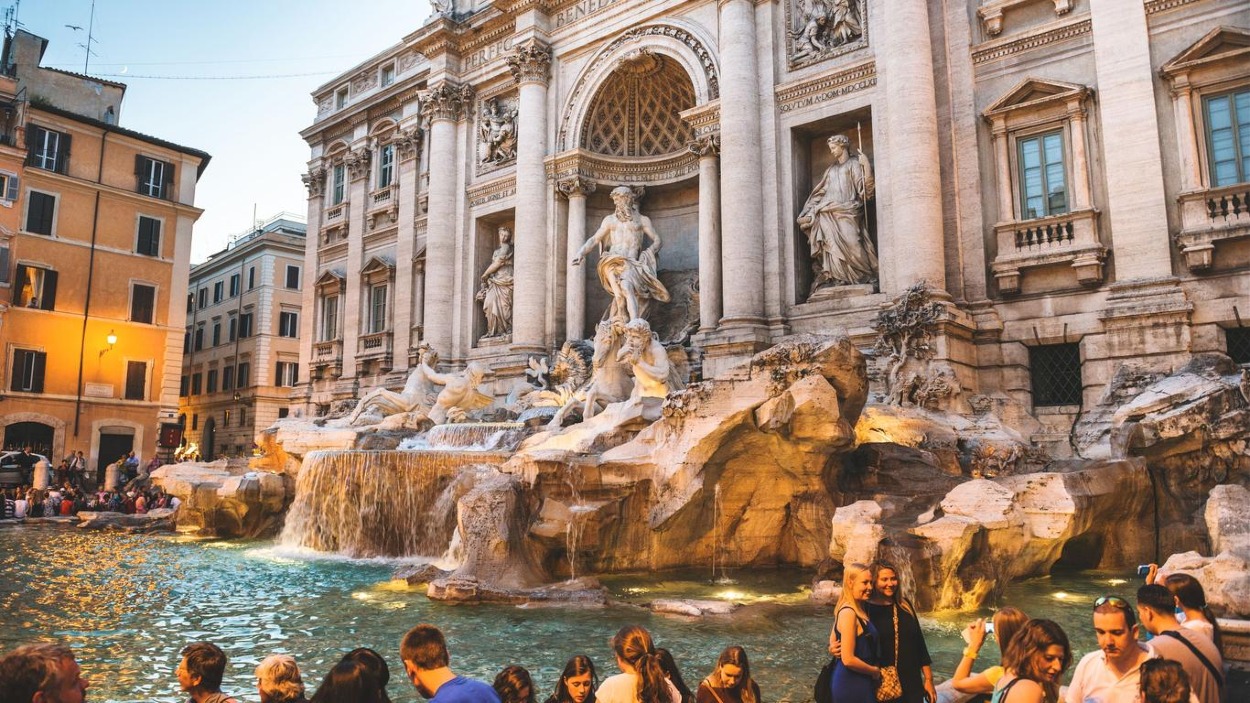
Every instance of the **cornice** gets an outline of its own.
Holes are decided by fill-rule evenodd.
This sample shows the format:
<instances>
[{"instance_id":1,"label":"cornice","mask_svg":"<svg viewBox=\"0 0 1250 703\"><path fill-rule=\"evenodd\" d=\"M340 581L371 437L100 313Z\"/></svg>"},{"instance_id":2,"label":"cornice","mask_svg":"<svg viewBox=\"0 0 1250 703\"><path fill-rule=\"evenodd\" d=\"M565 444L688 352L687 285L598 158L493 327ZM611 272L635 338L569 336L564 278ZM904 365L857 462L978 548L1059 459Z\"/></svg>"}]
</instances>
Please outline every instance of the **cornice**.
<instances>
[{"instance_id":1,"label":"cornice","mask_svg":"<svg viewBox=\"0 0 1250 703\"><path fill-rule=\"evenodd\" d=\"M474 208L515 196L516 190L516 180L515 175L510 175L471 187L465 192L469 207Z\"/></svg>"},{"instance_id":2,"label":"cornice","mask_svg":"<svg viewBox=\"0 0 1250 703\"><path fill-rule=\"evenodd\" d=\"M780 85L775 90L775 96L779 111L783 114L853 92L876 86L877 77L875 61L870 60L842 70L813 78Z\"/></svg>"},{"instance_id":3,"label":"cornice","mask_svg":"<svg viewBox=\"0 0 1250 703\"><path fill-rule=\"evenodd\" d=\"M1092 32L1092 25L1089 12L1071 19L1047 25L1022 36L983 43L974 47L972 53L973 64L977 65L1000 59L1086 35Z\"/></svg>"}]
</instances>

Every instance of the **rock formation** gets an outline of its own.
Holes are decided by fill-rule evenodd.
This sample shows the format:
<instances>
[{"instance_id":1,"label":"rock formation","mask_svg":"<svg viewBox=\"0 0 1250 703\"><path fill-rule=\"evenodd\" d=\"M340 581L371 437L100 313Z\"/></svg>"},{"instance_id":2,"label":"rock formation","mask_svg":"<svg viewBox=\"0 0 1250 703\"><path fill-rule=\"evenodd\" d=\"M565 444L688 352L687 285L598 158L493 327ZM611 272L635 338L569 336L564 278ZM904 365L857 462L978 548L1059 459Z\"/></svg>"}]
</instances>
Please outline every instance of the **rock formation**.
<instances>
[{"instance_id":1,"label":"rock formation","mask_svg":"<svg viewBox=\"0 0 1250 703\"><path fill-rule=\"evenodd\" d=\"M178 528L221 537L256 537L274 535L281 524L281 518L294 493L293 481L285 475L270 472L231 470L226 459L208 464L191 462L162 466L151 474L153 484L183 501L173 519Z\"/></svg>"}]
</instances>

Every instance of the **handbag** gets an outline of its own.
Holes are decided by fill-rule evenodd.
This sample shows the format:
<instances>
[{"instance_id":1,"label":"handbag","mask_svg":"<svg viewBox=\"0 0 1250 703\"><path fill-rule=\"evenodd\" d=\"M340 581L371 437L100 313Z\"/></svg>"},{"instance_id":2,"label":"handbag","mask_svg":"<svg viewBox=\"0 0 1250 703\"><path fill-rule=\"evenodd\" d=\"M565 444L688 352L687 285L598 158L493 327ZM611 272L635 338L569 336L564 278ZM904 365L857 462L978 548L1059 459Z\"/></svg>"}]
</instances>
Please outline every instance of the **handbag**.
<instances>
[{"instance_id":1,"label":"handbag","mask_svg":"<svg viewBox=\"0 0 1250 703\"><path fill-rule=\"evenodd\" d=\"M813 693L813 697L816 703L833 703L832 698L832 692L831 688L833 675L837 660L832 658L821 670L816 681Z\"/></svg>"},{"instance_id":2,"label":"handbag","mask_svg":"<svg viewBox=\"0 0 1250 703\"><path fill-rule=\"evenodd\" d=\"M880 667L881 678L876 691L876 700L881 701L888 701L900 698L903 693L898 671L898 655L899 639L898 606L894 605L892 609L893 613L894 637L894 665Z\"/></svg>"}]
</instances>

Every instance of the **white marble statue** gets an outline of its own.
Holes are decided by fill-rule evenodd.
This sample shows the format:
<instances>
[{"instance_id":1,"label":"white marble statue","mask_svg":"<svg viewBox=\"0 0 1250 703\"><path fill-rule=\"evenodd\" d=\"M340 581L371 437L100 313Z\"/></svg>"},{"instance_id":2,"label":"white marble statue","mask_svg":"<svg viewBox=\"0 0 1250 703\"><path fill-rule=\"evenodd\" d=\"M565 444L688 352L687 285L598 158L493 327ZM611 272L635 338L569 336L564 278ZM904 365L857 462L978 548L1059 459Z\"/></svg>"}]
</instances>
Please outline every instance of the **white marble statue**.
<instances>
[{"instance_id":1,"label":"white marble statue","mask_svg":"<svg viewBox=\"0 0 1250 703\"><path fill-rule=\"evenodd\" d=\"M611 197L616 207L614 213L604 218L600 226L575 255L572 264L578 267L592 248L598 247L600 256L597 270L601 284L613 299L604 319L626 322L644 317L652 301L667 302L671 299L668 292L657 276L657 258L661 242L648 217L641 214L637 206L638 194L629 186L619 186L612 191Z\"/></svg>"},{"instance_id":2,"label":"white marble statue","mask_svg":"<svg viewBox=\"0 0 1250 703\"><path fill-rule=\"evenodd\" d=\"M871 283L877 279L878 262L875 250L867 231L864 215L865 202L874 196L874 183L871 165L866 155L861 150L851 159L848 137L834 134L827 142L834 160L811 193L798 218L798 224L809 240L815 276L812 290L831 285L849 285Z\"/></svg>"},{"instance_id":3,"label":"white marble statue","mask_svg":"<svg viewBox=\"0 0 1250 703\"><path fill-rule=\"evenodd\" d=\"M479 145L479 161L484 164L500 164L515 159L517 141L516 122L518 114L517 109L507 109L501 106L497 98L491 98L485 101L479 123L480 140Z\"/></svg>"},{"instance_id":4,"label":"white marble statue","mask_svg":"<svg viewBox=\"0 0 1250 703\"><path fill-rule=\"evenodd\" d=\"M481 275L481 286L475 298L481 302L487 325L485 337L501 337L510 334L512 329L513 297L514 278L513 273L514 250L512 244L512 230L508 227L500 227L498 231L499 245L492 254L491 263Z\"/></svg>"},{"instance_id":5,"label":"white marble statue","mask_svg":"<svg viewBox=\"0 0 1250 703\"><path fill-rule=\"evenodd\" d=\"M676 371L669 358L666 349L653 332L647 322L639 319L630 321L625 327L624 342L618 355L618 360L629 363L634 380L630 400L636 402L646 398L665 398L671 391L680 390L684 387L684 381Z\"/></svg>"},{"instance_id":6,"label":"white marble statue","mask_svg":"<svg viewBox=\"0 0 1250 703\"><path fill-rule=\"evenodd\" d=\"M583 420L589 419L609 404L626 400L630 397L633 385L627 360L620 358L625 332L625 325L619 321L603 320L596 327L590 379L586 385L579 389L564 404L548 425L553 428L560 428L569 414L576 409L581 411Z\"/></svg>"},{"instance_id":7,"label":"white marble statue","mask_svg":"<svg viewBox=\"0 0 1250 703\"><path fill-rule=\"evenodd\" d=\"M470 362L463 371L452 373L440 373L426 367L425 374L430 382L444 387L439 392L433 406L429 412L429 418L436 424L458 423L466 421L468 412L489 406L494 398L479 388L482 381L489 372L487 368L477 362Z\"/></svg>"},{"instance_id":8,"label":"white marble statue","mask_svg":"<svg viewBox=\"0 0 1250 703\"><path fill-rule=\"evenodd\" d=\"M794 42L793 58L800 59L815 57L861 37L863 32L853 0L797 0L796 25L790 32Z\"/></svg>"},{"instance_id":9,"label":"white marble statue","mask_svg":"<svg viewBox=\"0 0 1250 703\"><path fill-rule=\"evenodd\" d=\"M437 364L438 355L427 347L421 351L418 365L412 370L402 390L398 392L382 388L376 388L363 395L347 422L353 426L360 426L376 424L389 416L421 410L430 407L433 401L433 389L427 376L427 371L432 371L432 366Z\"/></svg>"}]
</instances>

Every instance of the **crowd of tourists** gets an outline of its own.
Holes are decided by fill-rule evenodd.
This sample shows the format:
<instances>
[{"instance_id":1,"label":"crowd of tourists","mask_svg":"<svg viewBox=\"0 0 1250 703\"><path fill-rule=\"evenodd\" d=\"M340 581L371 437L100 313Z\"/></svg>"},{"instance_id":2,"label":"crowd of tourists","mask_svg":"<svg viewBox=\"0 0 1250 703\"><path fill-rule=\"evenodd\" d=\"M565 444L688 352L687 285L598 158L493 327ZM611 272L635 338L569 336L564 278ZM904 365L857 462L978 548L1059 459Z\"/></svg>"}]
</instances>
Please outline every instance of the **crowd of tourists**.
<instances>
[{"instance_id":1,"label":"crowd of tourists","mask_svg":"<svg viewBox=\"0 0 1250 703\"><path fill-rule=\"evenodd\" d=\"M967 644L951 683L956 691L996 703L1083 703L1227 703L1218 625L1206 606L1201 583L1181 573L1157 580L1152 570L1151 581L1137 590L1135 606L1115 595L1095 600L1090 619L1100 648L1081 659L1063 696L1059 684L1073 657L1066 632L1051 619L1032 619L1016 608L1001 608L991 619L974 621L963 631ZM931 662L914 605L899 595L898 571L885 563L847 565L828 648L834 658L817 679L814 695L819 703L937 702ZM544 703L759 703L765 699L752 674L746 650L739 645L723 649L711 671L691 691L669 650L656 646L648 630L633 624L619 630L610 642L619 673L600 680L594 662L582 653L568 660ZM531 674L520 665L506 666L490 685L455 674L443 633L434 625L420 624L408 631L398 647L404 675L421 696L436 703L537 703L540 691ZM326 673L310 696L296 660L280 653L263 659L255 671L256 693L262 703L389 703L390 669L384 656L368 648L349 651ZM52 644L23 645L0 659L0 703L79 703L89 686L68 647ZM221 689L228 656L211 642L197 642L184 647L174 676L191 703L238 703ZM973 672L991 634L998 644L998 664ZM1151 634L1148 643L1139 642L1140 628Z\"/></svg>"},{"instance_id":2,"label":"crowd of tourists","mask_svg":"<svg viewBox=\"0 0 1250 703\"><path fill-rule=\"evenodd\" d=\"M117 491L91 491L82 489L65 482L61 486L39 489L28 485L0 491L0 519L16 519L75 516L81 512L115 512L127 514L145 514L156 508L176 508L179 499L164 492L161 488L152 486L130 488Z\"/></svg>"}]
</instances>

